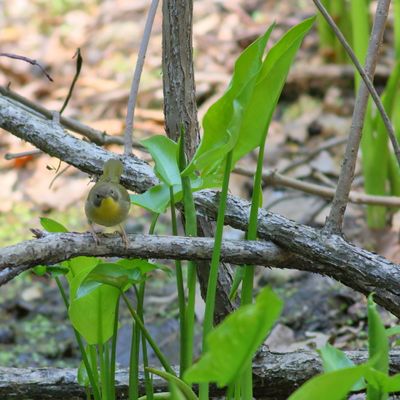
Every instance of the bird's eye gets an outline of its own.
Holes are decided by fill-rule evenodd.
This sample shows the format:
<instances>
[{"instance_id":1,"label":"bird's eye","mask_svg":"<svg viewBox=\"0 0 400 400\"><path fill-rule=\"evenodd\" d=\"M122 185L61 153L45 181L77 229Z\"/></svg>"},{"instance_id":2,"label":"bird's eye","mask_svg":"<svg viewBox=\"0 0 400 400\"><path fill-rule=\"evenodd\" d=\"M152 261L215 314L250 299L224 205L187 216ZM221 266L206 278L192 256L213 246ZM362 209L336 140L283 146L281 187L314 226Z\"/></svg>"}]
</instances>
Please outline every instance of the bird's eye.
<instances>
[{"instance_id":1,"label":"bird's eye","mask_svg":"<svg viewBox=\"0 0 400 400\"><path fill-rule=\"evenodd\" d=\"M97 196L95 197L100 198L100 195L98 194L95 195Z\"/></svg>"}]
</instances>

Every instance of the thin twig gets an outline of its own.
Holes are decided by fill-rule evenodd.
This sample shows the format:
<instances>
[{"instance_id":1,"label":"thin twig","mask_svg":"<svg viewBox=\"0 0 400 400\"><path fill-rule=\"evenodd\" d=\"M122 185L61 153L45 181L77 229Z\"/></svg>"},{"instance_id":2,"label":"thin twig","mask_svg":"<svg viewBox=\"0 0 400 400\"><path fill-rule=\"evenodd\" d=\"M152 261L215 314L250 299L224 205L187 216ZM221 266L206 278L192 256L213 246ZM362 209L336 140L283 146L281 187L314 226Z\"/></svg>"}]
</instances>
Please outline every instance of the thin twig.
<instances>
[{"instance_id":1,"label":"thin twig","mask_svg":"<svg viewBox=\"0 0 400 400\"><path fill-rule=\"evenodd\" d=\"M38 61L27 57L9 53L0 53L0 56L6 57L10 58L24 61L30 64L38 67L41 71L47 78L49 81L53 82L53 80L51 77L45 70L41 65L41 64L37 62Z\"/></svg>"},{"instance_id":2,"label":"thin twig","mask_svg":"<svg viewBox=\"0 0 400 400\"><path fill-rule=\"evenodd\" d=\"M4 159L9 160L30 156L36 156L44 153L42 151L37 149L27 151L18 153L7 153L4 155Z\"/></svg>"},{"instance_id":3,"label":"thin twig","mask_svg":"<svg viewBox=\"0 0 400 400\"><path fill-rule=\"evenodd\" d=\"M370 79L367 69L364 70L352 49L330 15L321 3L320 0L313 0L314 3L331 27L348 54L362 78L370 93L372 98L374 101L381 116L387 131L395 153L399 165L400 167L400 149L393 126L390 119L385 110L381 100L372 82L372 74ZM384 29L390 4L390 0L386 0L378 3L376 13L375 21L382 19L382 35ZM376 53L378 50L380 42L376 42Z\"/></svg>"},{"instance_id":4,"label":"thin twig","mask_svg":"<svg viewBox=\"0 0 400 400\"><path fill-rule=\"evenodd\" d=\"M368 89L365 83L361 82L360 88L358 92L353 113L351 128L339 179L331 210L325 225L325 231L329 233L340 234L342 229L344 215L349 199L349 194L354 174L356 162L365 116L368 101L369 93ZM367 75L372 78L374 74L378 56L379 48L382 41L387 17L390 4L390 0L380 0L378 3L371 35L368 47L365 68ZM322 6L318 0L313 0L315 4Z\"/></svg>"},{"instance_id":5,"label":"thin twig","mask_svg":"<svg viewBox=\"0 0 400 400\"><path fill-rule=\"evenodd\" d=\"M133 131L134 115L140 79L142 72L147 49L150 37L155 15L159 1L160 0L152 0L149 10L139 51L131 87L127 108L126 124L124 138L124 154L128 155L132 153L133 139Z\"/></svg>"},{"instance_id":6,"label":"thin twig","mask_svg":"<svg viewBox=\"0 0 400 400\"><path fill-rule=\"evenodd\" d=\"M72 131L80 134L88 139L92 142L98 145L102 145L115 144L122 145L124 144L124 140L122 136L115 136L109 135L103 131L100 131L90 127L78 121L68 117L60 116L60 124ZM29 100L8 88L0 87L0 94L10 98L20 103L50 120L54 120L54 111L49 110L37 103ZM134 147L146 152L144 147L137 141L133 142Z\"/></svg>"},{"instance_id":7,"label":"thin twig","mask_svg":"<svg viewBox=\"0 0 400 400\"><path fill-rule=\"evenodd\" d=\"M68 104L73 92L73 90L80 74L81 69L83 61L83 59L81 55L80 48L78 48L73 58L77 57L76 67L76 71L67 96L61 108L59 113L62 114Z\"/></svg>"},{"instance_id":8,"label":"thin twig","mask_svg":"<svg viewBox=\"0 0 400 400\"><path fill-rule=\"evenodd\" d=\"M284 174L293 169L299 166L307 163L318 155L322 152L332 148L346 143L347 141L347 137L334 137L322 143L303 157L296 159L288 165L279 171Z\"/></svg>"},{"instance_id":9,"label":"thin twig","mask_svg":"<svg viewBox=\"0 0 400 400\"><path fill-rule=\"evenodd\" d=\"M287 177L273 170L264 170L262 177L264 183L276 186L286 187L297 190L331 200L334 198L335 193L335 189L312 183L302 181L293 178ZM400 197L392 196L386 196L370 195L354 191L350 191L349 196L350 203L361 204L376 205L390 207L400 207ZM234 173L253 178L254 176L254 170L241 166L237 166L233 171Z\"/></svg>"},{"instance_id":10,"label":"thin twig","mask_svg":"<svg viewBox=\"0 0 400 400\"><path fill-rule=\"evenodd\" d=\"M49 185L49 189L51 189L55 181L64 173L71 167L71 165L67 165L67 166L63 168L60 172L58 172L59 168L58 166L56 173L56 174L53 178Z\"/></svg>"}]
</instances>

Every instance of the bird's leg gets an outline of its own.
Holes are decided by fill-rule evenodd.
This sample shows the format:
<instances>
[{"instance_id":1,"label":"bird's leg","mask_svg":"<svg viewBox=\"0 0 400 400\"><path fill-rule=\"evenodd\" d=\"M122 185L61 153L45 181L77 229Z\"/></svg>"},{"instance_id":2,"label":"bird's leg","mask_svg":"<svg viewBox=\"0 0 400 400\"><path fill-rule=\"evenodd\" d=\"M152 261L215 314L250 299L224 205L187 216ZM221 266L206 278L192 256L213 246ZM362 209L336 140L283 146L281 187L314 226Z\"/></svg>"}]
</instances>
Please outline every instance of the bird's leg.
<instances>
[{"instance_id":1,"label":"bird's leg","mask_svg":"<svg viewBox=\"0 0 400 400\"><path fill-rule=\"evenodd\" d=\"M91 234L96 244L97 245L101 244L100 243L99 237L97 235L94 229L93 225L91 221L89 221L89 226Z\"/></svg>"},{"instance_id":2,"label":"bird's leg","mask_svg":"<svg viewBox=\"0 0 400 400\"><path fill-rule=\"evenodd\" d=\"M127 248L129 243L127 235L125 231L125 230L121 224L119 224L120 231L118 231L125 245L125 248Z\"/></svg>"}]
</instances>

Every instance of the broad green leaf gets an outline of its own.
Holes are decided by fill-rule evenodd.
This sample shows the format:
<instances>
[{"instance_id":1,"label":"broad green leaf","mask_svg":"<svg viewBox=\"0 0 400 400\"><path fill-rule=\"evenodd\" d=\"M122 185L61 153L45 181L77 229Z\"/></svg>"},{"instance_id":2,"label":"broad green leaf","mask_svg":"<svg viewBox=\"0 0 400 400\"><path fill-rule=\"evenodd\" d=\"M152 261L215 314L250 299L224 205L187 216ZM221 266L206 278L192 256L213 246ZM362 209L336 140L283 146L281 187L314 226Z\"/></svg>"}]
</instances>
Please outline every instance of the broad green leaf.
<instances>
[{"instance_id":1,"label":"broad green leaf","mask_svg":"<svg viewBox=\"0 0 400 400\"><path fill-rule=\"evenodd\" d=\"M141 194L134 195L130 195L131 201L133 203L152 212L160 214L164 213L170 203L170 187L166 184L160 184L153 187ZM193 173L190 177L191 183L191 187L193 192L208 188L212 188L219 187L221 182L222 177L219 174L207 176L203 178L196 176ZM174 202L177 203L182 200L182 185L181 184L173 186L174 194Z\"/></svg>"},{"instance_id":2,"label":"broad green leaf","mask_svg":"<svg viewBox=\"0 0 400 400\"><path fill-rule=\"evenodd\" d=\"M120 264L112 263L100 263L88 273L80 285L76 294L76 298L84 297L103 284L106 284L122 290L125 290L129 284L139 283L142 279L142 275L139 269L134 267L126 267Z\"/></svg>"},{"instance_id":3,"label":"broad green leaf","mask_svg":"<svg viewBox=\"0 0 400 400\"><path fill-rule=\"evenodd\" d=\"M85 296L73 299L70 304L69 311L69 317L74 327L84 338L88 344L97 344L104 343L113 336L113 331L116 305L120 294L119 289L108 285L101 285Z\"/></svg>"},{"instance_id":4,"label":"broad green leaf","mask_svg":"<svg viewBox=\"0 0 400 400\"><path fill-rule=\"evenodd\" d=\"M354 367L354 363L348 358L344 352L334 347L328 343L318 351L322 359L323 363L324 372L329 372L339 370L350 367ZM354 386L352 389L353 391L357 391L361 390L365 388L365 383L363 379L360 379Z\"/></svg>"},{"instance_id":5,"label":"broad green leaf","mask_svg":"<svg viewBox=\"0 0 400 400\"><path fill-rule=\"evenodd\" d=\"M157 135L158 136L153 136L148 139L141 141L141 142L149 151L155 163L155 172L162 182L167 184L169 186L180 185L181 182L180 173L177 161L178 151L178 144L165 136Z\"/></svg>"},{"instance_id":6,"label":"broad green leaf","mask_svg":"<svg viewBox=\"0 0 400 400\"><path fill-rule=\"evenodd\" d=\"M282 302L273 292L270 288L265 288L258 295L254 304L250 304L242 307L230 315L218 326L210 333L206 340L207 344L207 350L197 363L188 369L184 375L184 380L189 383L216 382L218 386L225 386L234 381L235 378L239 376L243 369L251 360L255 352L263 341L275 322L279 316L282 308Z\"/></svg>"},{"instance_id":7,"label":"broad green leaf","mask_svg":"<svg viewBox=\"0 0 400 400\"><path fill-rule=\"evenodd\" d=\"M388 393L400 391L400 374L395 374L397 375L390 376L373 368L368 368L365 372L364 376L368 382L368 385L371 385L378 393L382 393L384 397ZM382 399L382 394L381 397L376 398Z\"/></svg>"},{"instance_id":8,"label":"broad green leaf","mask_svg":"<svg viewBox=\"0 0 400 400\"><path fill-rule=\"evenodd\" d=\"M204 132L201 142L191 163L185 172L185 174L192 171L196 168L202 172L205 168L209 171L214 171L218 165L222 162L228 152L235 146L240 127L240 123L244 107L250 98L262 64L262 59L265 49L266 44L275 25L271 25L264 35L259 38L244 50L236 61L232 78L227 90L223 96L209 108L203 119L203 128Z\"/></svg>"},{"instance_id":9,"label":"broad green leaf","mask_svg":"<svg viewBox=\"0 0 400 400\"><path fill-rule=\"evenodd\" d=\"M389 368L389 346L385 328L377 309L376 305L373 300L373 294L370 294L368 298L368 335L369 355L369 359L372 363L372 367L385 374L388 374ZM382 390L377 389L372 385L368 383L367 388L367 393L368 399L375 399L383 400L389 397L380 391Z\"/></svg>"},{"instance_id":10,"label":"broad green leaf","mask_svg":"<svg viewBox=\"0 0 400 400\"><path fill-rule=\"evenodd\" d=\"M65 233L69 230L60 223L52 219L43 217L39 219L42 226L46 231L54 233Z\"/></svg>"},{"instance_id":11,"label":"broad green leaf","mask_svg":"<svg viewBox=\"0 0 400 400\"><path fill-rule=\"evenodd\" d=\"M146 209L146 210L160 214L164 213L168 206L170 201L170 189L168 185L163 183L152 187L144 193L134 195L130 195L131 202L134 204Z\"/></svg>"},{"instance_id":12,"label":"broad green leaf","mask_svg":"<svg viewBox=\"0 0 400 400\"><path fill-rule=\"evenodd\" d=\"M87 273L92 269L99 263L101 262L101 260L95 257L80 256L72 258L68 262L68 266L70 270L70 272L67 276L68 280L71 285L71 280L77 275L82 274L80 273L85 272Z\"/></svg>"},{"instance_id":13,"label":"broad green leaf","mask_svg":"<svg viewBox=\"0 0 400 400\"><path fill-rule=\"evenodd\" d=\"M116 262L116 263L121 265L125 267L126 268L134 268L138 270L143 275L154 270L158 269L168 273L172 270L166 266L158 263L153 263L143 259L121 259Z\"/></svg>"},{"instance_id":14,"label":"broad green leaf","mask_svg":"<svg viewBox=\"0 0 400 400\"><path fill-rule=\"evenodd\" d=\"M239 136L233 152L233 165L246 154L261 144L268 132L268 128L278 101L290 68L293 63L296 54L304 37L310 31L316 17L312 17L302 22L288 31L268 52L260 70L255 88L245 110L240 128Z\"/></svg>"},{"instance_id":15,"label":"broad green leaf","mask_svg":"<svg viewBox=\"0 0 400 400\"><path fill-rule=\"evenodd\" d=\"M363 375L367 368L364 364L357 366L330 372L324 373L309 380L293 393L288 400L343 400L355 384Z\"/></svg>"},{"instance_id":16,"label":"broad green leaf","mask_svg":"<svg viewBox=\"0 0 400 400\"><path fill-rule=\"evenodd\" d=\"M197 396L196 395L188 384L176 376L169 373L165 371L158 370L153 368L147 368L148 371L163 378L178 389L184 397L182 398L185 400L198 400Z\"/></svg>"}]
</instances>

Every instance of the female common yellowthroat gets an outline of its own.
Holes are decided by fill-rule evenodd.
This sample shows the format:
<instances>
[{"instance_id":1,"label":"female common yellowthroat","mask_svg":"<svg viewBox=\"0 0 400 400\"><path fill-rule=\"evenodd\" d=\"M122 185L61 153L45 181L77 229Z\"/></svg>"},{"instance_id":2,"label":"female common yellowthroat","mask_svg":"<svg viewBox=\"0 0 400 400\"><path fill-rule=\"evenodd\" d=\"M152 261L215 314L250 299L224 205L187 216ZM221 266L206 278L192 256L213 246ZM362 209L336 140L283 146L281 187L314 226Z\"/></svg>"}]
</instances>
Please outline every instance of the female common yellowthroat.
<instances>
[{"instance_id":1,"label":"female common yellowthroat","mask_svg":"<svg viewBox=\"0 0 400 400\"><path fill-rule=\"evenodd\" d=\"M108 227L119 225L120 226L125 244L127 244L127 239L126 234L123 228L120 224L127 218L130 207L130 198L126 189L120 184L120 180L123 170L123 165L121 161L116 159L110 159L104 165L103 172L98 181L92 188L89 193L85 205L85 212L93 234L96 241L98 244L98 239L92 227L92 223Z\"/></svg>"}]
</instances>

